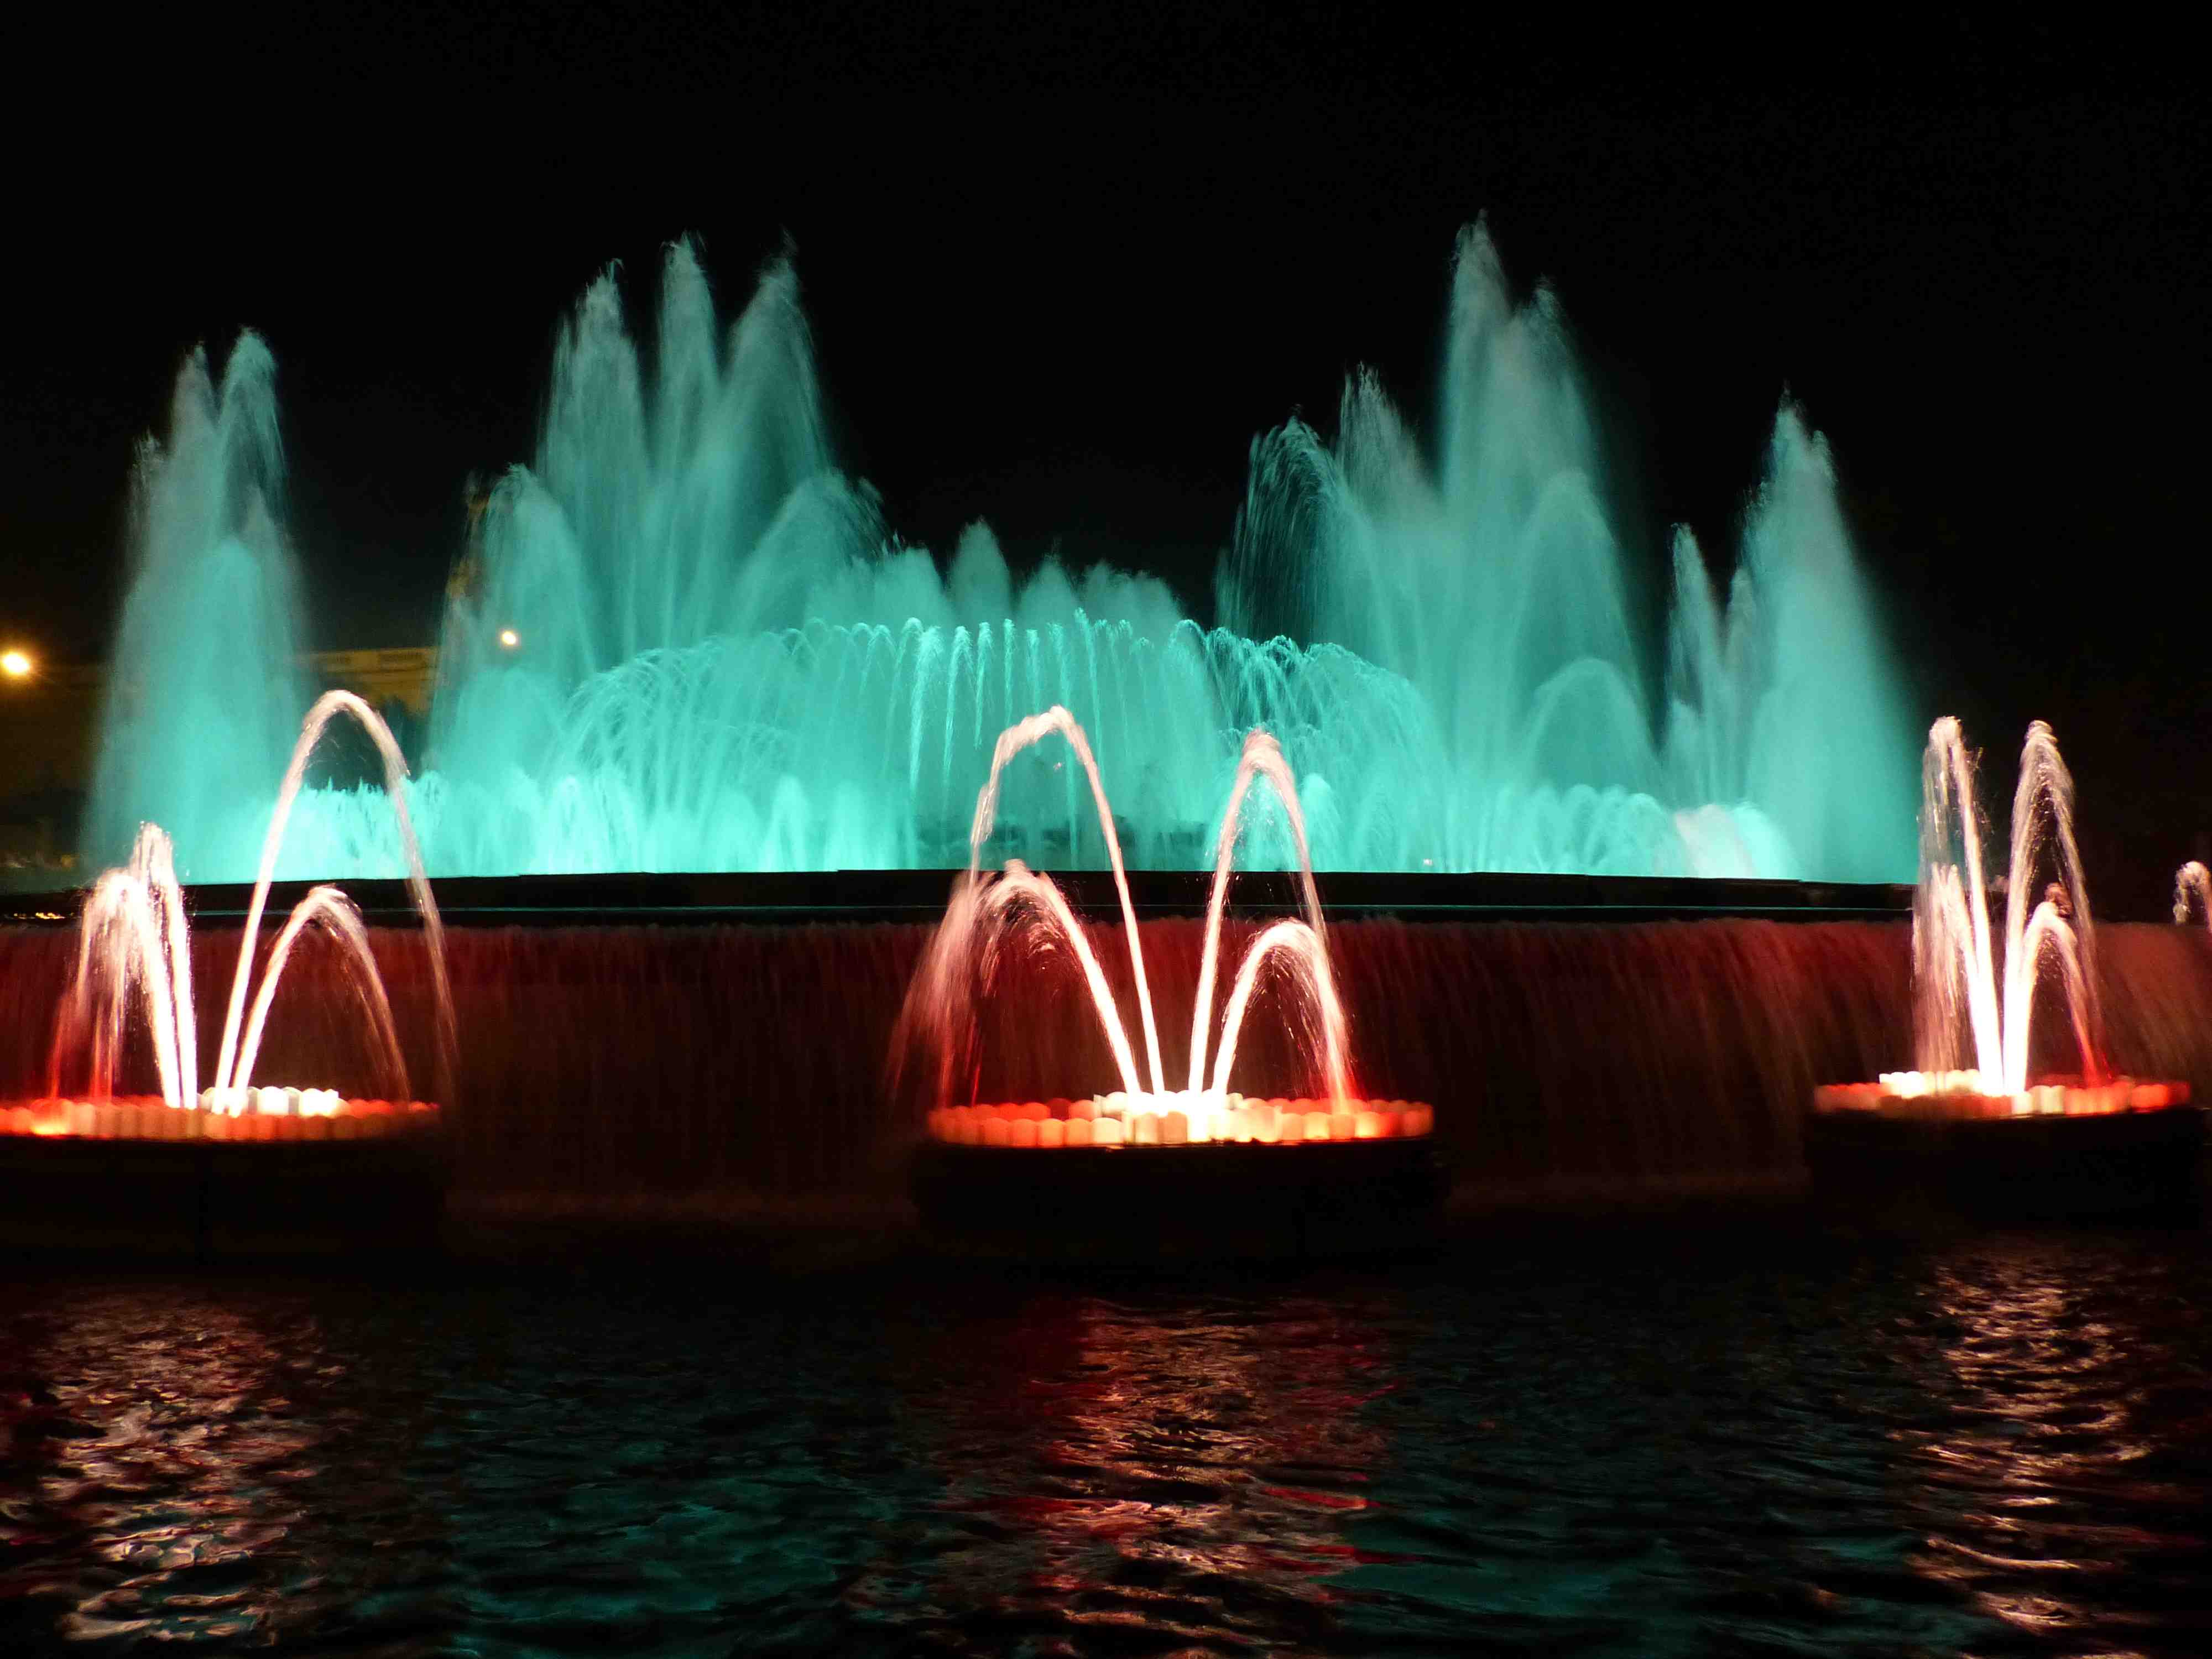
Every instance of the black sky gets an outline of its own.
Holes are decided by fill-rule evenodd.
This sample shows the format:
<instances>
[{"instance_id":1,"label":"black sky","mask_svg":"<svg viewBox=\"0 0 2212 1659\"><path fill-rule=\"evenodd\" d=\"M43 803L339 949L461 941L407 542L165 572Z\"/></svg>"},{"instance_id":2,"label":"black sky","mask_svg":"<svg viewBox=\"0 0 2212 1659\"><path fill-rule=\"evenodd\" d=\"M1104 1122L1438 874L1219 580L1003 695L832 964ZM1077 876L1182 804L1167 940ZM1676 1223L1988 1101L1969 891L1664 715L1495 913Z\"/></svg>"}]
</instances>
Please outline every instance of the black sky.
<instances>
[{"instance_id":1,"label":"black sky","mask_svg":"<svg viewBox=\"0 0 2212 1659\"><path fill-rule=\"evenodd\" d=\"M1991 751L2008 755L2032 714L2051 719L2081 779L2094 872L2136 915L2212 821L2197 454L2206 361L2203 96L2176 46L2113 30L1939 21L1718 30L1466 15L1418 23L1381 10L1235 5L986 12L817 4L760 14L719 6L483 9L471 18L195 12L184 29L83 33L14 66L56 96L14 100L11 263L33 289L0 377L0 627L62 658L98 655L117 598L121 505L133 441L159 424L178 358L254 325L276 349L313 637L331 646L427 641L459 531L462 479L529 456L556 324L593 274L619 258L641 311L665 240L696 233L727 310L785 238L792 240L847 465L878 486L897 531L942 550L981 515L1021 562L1048 547L1158 571L1200 602L1241 494L1249 440L1297 410L1328 427L1344 373L1370 362L1425 424L1455 231L1486 212L1515 281L1557 288L1621 432L1644 538L1684 519L1723 552L1785 386L1829 436L1929 714L1954 709Z\"/></svg>"}]
</instances>

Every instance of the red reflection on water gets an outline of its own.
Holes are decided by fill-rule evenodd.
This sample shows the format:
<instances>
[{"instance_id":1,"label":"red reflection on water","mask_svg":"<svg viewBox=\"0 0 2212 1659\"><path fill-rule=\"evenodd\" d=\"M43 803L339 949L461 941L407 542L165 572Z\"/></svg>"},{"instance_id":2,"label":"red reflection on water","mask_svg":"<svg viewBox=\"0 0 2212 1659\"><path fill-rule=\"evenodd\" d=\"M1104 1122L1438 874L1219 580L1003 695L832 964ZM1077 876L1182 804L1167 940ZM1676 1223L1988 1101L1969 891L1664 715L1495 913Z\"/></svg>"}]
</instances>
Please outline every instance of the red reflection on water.
<instances>
[{"instance_id":1,"label":"red reflection on water","mask_svg":"<svg viewBox=\"0 0 2212 1659\"><path fill-rule=\"evenodd\" d=\"M1355 1496L1267 1486L1261 1486L1257 1489L1266 1495L1290 1501L1316 1504L1323 1507L1344 1510L1359 1510L1368 1506L1367 1500Z\"/></svg>"},{"instance_id":2,"label":"red reflection on water","mask_svg":"<svg viewBox=\"0 0 2212 1659\"><path fill-rule=\"evenodd\" d=\"M1225 1306L1186 1317L1127 1308L1096 1296L1037 1297L1002 1325L962 1334L975 1347L966 1398L951 1400L937 1461L949 1487L939 1510L969 1532L939 1553L940 1593L1034 1613L1046 1607L1074 1622L1139 1614L1148 1628L1172 1627L1199 1641L1223 1635L1222 1584L1322 1606L1334 1598L1328 1579L1353 1564L1397 1558L1360 1551L1342 1528L1372 1504L1361 1490L1389 1448L1364 1407L1397 1382L1378 1334L1332 1307L1275 1307L1264 1321Z\"/></svg>"},{"instance_id":3,"label":"red reflection on water","mask_svg":"<svg viewBox=\"0 0 2212 1659\"><path fill-rule=\"evenodd\" d=\"M13 1373L27 1409L16 1410L0 1389L0 1408L10 1419L10 1542L18 1548L74 1545L112 1570L96 1580L72 1579L76 1598L53 1625L63 1639L86 1643L262 1641L318 1579L313 1550L300 1536L325 1426L292 1406L299 1377L289 1375L283 1357L298 1338L279 1339L218 1301L185 1295L164 1308L143 1297L89 1297L29 1331L20 1327L0 1356L0 1376Z\"/></svg>"}]
</instances>

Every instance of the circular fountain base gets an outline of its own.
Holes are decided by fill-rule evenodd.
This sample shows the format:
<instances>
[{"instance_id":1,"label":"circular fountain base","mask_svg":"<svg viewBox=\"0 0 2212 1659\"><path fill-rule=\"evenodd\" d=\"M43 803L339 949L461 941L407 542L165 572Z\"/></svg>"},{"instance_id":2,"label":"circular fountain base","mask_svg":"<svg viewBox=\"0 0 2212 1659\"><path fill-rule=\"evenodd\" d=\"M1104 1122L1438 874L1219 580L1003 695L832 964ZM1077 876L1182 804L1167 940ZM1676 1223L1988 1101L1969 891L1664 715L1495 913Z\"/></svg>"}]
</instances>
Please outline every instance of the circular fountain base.
<instances>
[{"instance_id":1,"label":"circular fountain base","mask_svg":"<svg viewBox=\"0 0 2212 1659\"><path fill-rule=\"evenodd\" d=\"M1318 1260L1421 1249L1438 1243L1447 1181L1432 1141L1425 1137L1292 1145L1222 1142L1169 1146L1098 1147L1046 1152L1018 1148L924 1142L914 1158L911 1188L927 1237L946 1248L1032 1260L1103 1263L1215 1260Z\"/></svg>"},{"instance_id":2,"label":"circular fountain base","mask_svg":"<svg viewBox=\"0 0 2212 1659\"><path fill-rule=\"evenodd\" d=\"M230 1141L43 1134L0 1134L0 1248L15 1250L204 1261L343 1257L364 1261L421 1254L437 1246L447 1187L441 1139L434 1129L374 1139Z\"/></svg>"},{"instance_id":3,"label":"circular fountain base","mask_svg":"<svg viewBox=\"0 0 2212 1659\"><path fill-rule=\"evenodd\" d=\"M2201 1206L2205 1132L2203 1109L2191 1104L2092 1114L1969 1117L1850 1110L1816 1110L1805 1121L1805 1157L1816 1196L1860 1214L1943 1213L1987 1222L2190 1218Z\"/></svg>"}]
</instances>

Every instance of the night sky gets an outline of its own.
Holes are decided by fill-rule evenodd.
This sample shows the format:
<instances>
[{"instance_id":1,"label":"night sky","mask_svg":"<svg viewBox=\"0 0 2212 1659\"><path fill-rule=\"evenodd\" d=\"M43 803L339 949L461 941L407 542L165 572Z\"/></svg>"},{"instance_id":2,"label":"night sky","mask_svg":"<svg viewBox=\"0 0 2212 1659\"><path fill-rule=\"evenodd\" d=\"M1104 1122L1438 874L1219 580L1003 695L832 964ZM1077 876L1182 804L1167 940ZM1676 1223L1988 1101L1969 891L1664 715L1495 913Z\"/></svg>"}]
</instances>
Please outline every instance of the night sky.
<instances>
[{"instance_id":1,"label":"night sky","mask_svg":"<svg viewBox=\"0 0 2212 1659\"><path fill-rule=\"evenodd\" d=\"M133 442L160 422L178 359L256 326L276 351L312 639L326 647L427 643L460 531L463 479L530 457L555 327L586 282L618 258L642 313L665 240L695 232L730 312L763 260L792 240L845 464L876 484L898 532L943 551L980 515L1021 565L1049 549L1155 571L1203 608L1255 434L1300 410L1329 430L1343 374L1370 362L1427 429L1455 231L1486 213L1516 283L1553 284L1576 327L1623 458L1629 538L1652 551L1678 519L1723 556L1785 387L1829 437L1925 714L1959 712L2006 784L2025 720L2049 717L2077 774L2099 909L2154 916L2173 864L2212 852L2203 528L2193 499L2207 371L2203 89L2172 42L1960 21L1705 33L1597 21L1419 23L1291 7L1040 9L996 21L818 3L756 15L722 7L489 11L477 21L194 15L189 31L88 39L16 64L67 111L9 134L11 264L30 284L0 378L0 628L59 660L98 657L118 599L122 504Z\"/></svg>"}]
</instances>

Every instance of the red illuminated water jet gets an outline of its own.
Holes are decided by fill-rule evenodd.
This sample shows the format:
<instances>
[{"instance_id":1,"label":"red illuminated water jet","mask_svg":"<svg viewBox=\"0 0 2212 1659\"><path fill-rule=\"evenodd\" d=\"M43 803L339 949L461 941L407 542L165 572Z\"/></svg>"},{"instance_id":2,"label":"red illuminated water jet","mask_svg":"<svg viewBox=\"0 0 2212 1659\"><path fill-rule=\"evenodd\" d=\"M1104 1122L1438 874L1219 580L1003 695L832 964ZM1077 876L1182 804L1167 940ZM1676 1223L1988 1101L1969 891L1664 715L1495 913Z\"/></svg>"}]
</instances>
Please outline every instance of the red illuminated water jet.
<instances>
[{"instance_id":1,"label":"red illuminated water jet","mask_svg":"<svg viewBox=\"0 0 2212 1659\"><path fill-rule=\"evenodd\" d=\"M169 838L156 824L142 825L128 865L103 872L90 887L80 913L76 968L60 1008L44 1098L0 1107L0 1134L106 1139L250 1142L380 1139L434 1127L438 1107L413 1098L387 997L357 910L342 891L327 884L313 887L294 908L271 947L249 1011L258 932L291 811L312 753L328 724L341 713L356 720L379 749L409 866L409 882L430 948L441 1091L451 1088L454 1024L440 918L420 858L403 790L406 765L386 723L355 694L334 690L319 698L306 717L266 833L238 957L213 1082L201 1088L189 925ZM254 1086L251 1080L276 991L299 938L318 927L340 945L347 988L359 1003L388 1097L347 1099L331 1089ZM113 1085L136 1009L151 1044L161 1092L156 1096L117 1096ZM69 1063L82 1063L89 1075L87 1087L66 1091L62 1073Z\"/></svg>"},{"instance_id":2,"label":"red illuminated water jet","mask_svg":"<svg viewBox=\"0 0 2212 1659\"><path fill-rule=\"evenodd\" d=\"M2133 1207L2130 1195L2178 1196L2171 1170L2191 1169L2203 1129L2186 1083L2116 1076L2105 1058L2095 969L2095 933L2073 828L2074 784L2047 725L2033 722L2024 744L2012 812L2002 957L1993 941L1972 762L1956 719L1945 717L1932 726L1923 763L1920 872L1914 909L1913 959L1917 1068L1815 1090L1805 1148L1816 1183L1888 1179L1914 1163L1941 1172L1948 1182L2059 1209ZM2072 1075L2030 1074L2031 1037L2038 988L2050 975L2062 985L2079 1066ZM2117 1119L2126 1114L2139 1122L2078 1131L2053 1126L2049 1120ZM2031 909L2029 900L2048 851L2055 876Z\"/></svg>"}]
</instances>

